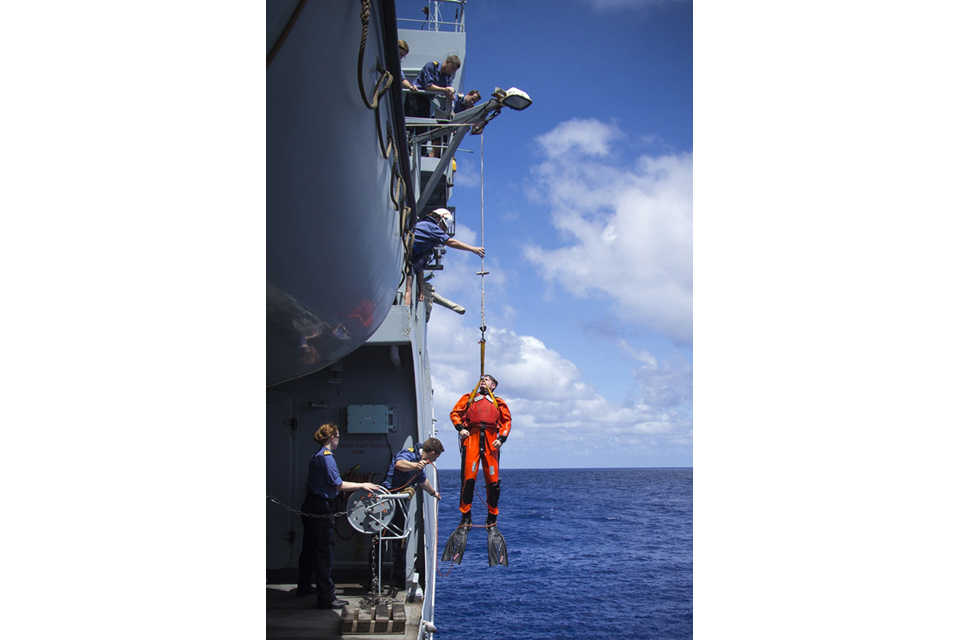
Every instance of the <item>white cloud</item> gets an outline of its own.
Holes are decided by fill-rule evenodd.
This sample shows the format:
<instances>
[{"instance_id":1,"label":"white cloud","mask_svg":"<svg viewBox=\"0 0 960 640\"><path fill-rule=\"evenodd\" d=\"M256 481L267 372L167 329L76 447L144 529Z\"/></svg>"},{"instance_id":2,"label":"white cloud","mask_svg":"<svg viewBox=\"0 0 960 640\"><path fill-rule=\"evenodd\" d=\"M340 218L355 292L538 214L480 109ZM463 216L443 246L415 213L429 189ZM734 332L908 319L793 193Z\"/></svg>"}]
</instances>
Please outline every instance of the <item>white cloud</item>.
<instances>
[{"instance_id":1,"label":"white cloud","mask_svg":"<svg viewBox=\"0 0 960 640\"><path fill-rule=\"evenodd\" d=\"M488 257L484 264L491 274L484 279L487 298L485 371L499 379L501 393L513 412L514 427L505 451L504 465L515 468L546 467L692 465L692 372L688 362L664 363L647 351L620 341L621 351L636 360L627 401L618 404L600 394L577 365L537 337L508 330L515 311L501 302L511 279L496 257ZM629 210L621 201L639 197L647 208L670 201L657 190L671 193L661 183L680 180L682 159L639 160L624 171L607 160L619 133L613 127L592 125L576 130L569 123L558 136L545 139L552 149L581 149L598 140L605 141L581 170L569 167L562 153L555 158L556 176L541 166L539 175L569 190L562 196L551 197L555 223L560 222L579 245L551 252L538 249L546 260L574 258L569 269L587 266L586 275L576 279L561 269L553 276L587 296L599 292L588 277L591 269L631 270L629 252L634 243L624 244L635 232L630 219L617 217L620 209ZM434 281L437 290L468 308L465 317L435 306L427 330L438 435L453 454L440 459L442 468L453 468L457 465L456 438L448 413L462 394L472 391L480 374L478 257L462 251L448 250L443 267ZM600 245L620 252L611 263L592 262L572 253L578 250L589 257L581 237L595 253ZM478 243L478 232L458 222L457 238L472 245ZM613 282L608 289L623 298L625 310L633 294L629 285ZM642 222L648 229L670 228L666 221L649 212ZM602 216L575 209L585 200L606 211ZM666 269L648 255L643 263ZM563 185L563 175L579 179ZM611 184L623 187L609 190Z\"/></svg>"},{"instance_id":2,"label":"white cloud","mask_svg":"<svg viewBox=\"0 0 960 640\"><path fill-rule=\"evenodd\" d=\"M637 353L642 365L634 374L636 385L635 393L642 401L615 405L600 395L593 386L585 382L578 367L536 338L501 329L488 328L484 371L499 379L498 394L504 397L513 414L513 429L509 443L510 466L519 468L559 466L584 462L575 452L592 451L591 460L614 466L643 466L644 460L672 459L678 464L688 464L692 432L691 402L692 375L689 367L666 367L645 351ZM473 390L479 376L479 333L461 317L446 311L434 310L428 328L435 411L440 439L447 443L456 443L456 437L449 420L449 412L461 395ZM672 394L666 388L677 388Z\"/></svg>"},{"instance_id":3,"label":"white cloud","mask_svg":"<svg viewBox=\"0 0 960 640\"><path fill-rule=\"evenodd\" d=\"M458 220L455 222L455 235L456 239L467 244L475 245L478 244L479 237L477 233L470 227ZM460 250L447 248L448 252L458 253L461 252Z\"/></svg>"},{"instance_id":4,"label":"white cloud","mask_svg":"<svg viewBox=\"0 0 960 640\"><path fill-rule=\"evenodd\" d=\"M687 362L659 362L648 353L643 351L644 358L642 367L633 371L633 378L637 385L642 402L654 407L675 409L689 416L692 409L692 366Z\"/></svg>"},{"instance_id":5,"label":"white cloud","mask_svg":"<svg viewBox=\"0 0 960 640\"><path fill-rule=\"evenodd\" d=\"M625 136L615 127L592 120L572 120L537 138L547 159L534 169L541 198L551 206L553 226L573 244L550 251L538 245L526 245L523 256L537 267L542 277L580 297L610 299L619 318L664 333L681 346L692 343L692 155L642 156L626 164L610 149Z\"/></svg>"},{"instance_id":6,"label":"white cloud","mask_svg":"<svg viewBox=\"0 0 960 640\"><path fill-rule=\"evenodd\" d=\"M647 366L654 365L656 364L656 360L652 354L645 350L640 350L638 351L623 338L620 338L618 342L620 349L624 352L628 354L633 358L643 363Z\"/></svg>"},{"instance_id":7,"label":"white cloud","mask_svg":"<svg viewBox=\"0 0 960 640\"><path fill-rule=\"evenodd\" d=\"M603 156L609 154L609 144L611 140L618 132L609 125L605 125L594 119L585 120L575 119L561 124L548 133L538 137L537 141L545 150L549 158L561 158L577 151L590 155Z\"/></svg>"},{"instance_id":8,"label":"white cloud","mask_svg":"<svg viewBox=\"0 0 960 640\"><path fill-rule=\"evenodd\" d=\"M431 281L439 292L446 297L468 308L479 308L480 277L476 274L480 270L481 260L472 253L447 247L443 263L443 270L435 272L435 278ZM489 275L484 276L484 285L487 293L500 291L506 284L507 276L499 258L488 252L483 264ZM460 221L468 219L468 215L460 215L459 210L456 225L456 239L467 244L475 246L480 245L479 233Z\"/></svg>"},{"instance_id":9,"label":"white cloud","mask_svg":"<svg viewBox=\"0 0 960 640\"><path fill-rule=\"evenodd\" d=\"M468 154L462 153L455 160L457 169L454 173L454 182L457 187L476 187L480 186L479 168L470 158Z\"/></svg>"}]
</instances>

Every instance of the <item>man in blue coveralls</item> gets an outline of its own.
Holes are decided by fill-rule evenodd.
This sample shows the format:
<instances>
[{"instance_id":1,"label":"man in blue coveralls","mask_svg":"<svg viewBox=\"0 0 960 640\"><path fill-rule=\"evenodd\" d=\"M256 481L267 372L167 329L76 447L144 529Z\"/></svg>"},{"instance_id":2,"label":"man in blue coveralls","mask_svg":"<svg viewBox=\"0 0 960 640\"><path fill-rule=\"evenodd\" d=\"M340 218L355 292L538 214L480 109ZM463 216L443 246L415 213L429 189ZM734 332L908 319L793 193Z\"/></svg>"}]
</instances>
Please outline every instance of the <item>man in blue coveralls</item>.
<instances>
[{"instance_id":1,"label":"man in blue coveralls","mask_svg":"<svg viewBox=\"0 0 960 640\"><path fill-rule=\"evenodd\" d=\"M335 541L334 530L334 502L339 491L350 492L362 489L373 493L381 488L377 484L348 482L341 479L332 451L339 446L339 430L336 424L328 423L321 426L312 437L321 447L310 460L308 471L307 493L301 508L304 531L302 549L299 559L299 574L296 596L303 597L316 593L318 600L318 608L327 609L345 607L348 603L335 596L335 585L331 577ZM317 589L313 590L310 583L314 573L316 577Z\"/></svg>"},{"instance_id":2,"label":"man in blue coveralls","mask_svg":"<svg viewBox=\"0 0 960 640\"><path fill-rule=\"evenodd\" d=\"M461 64L459 57L451 54L442 65L436 61L429 62L423 67L413 83L420 90L443 91L449 99L454 99L456 90L451 86L456 72L460 68ZM430 117L430 95L408 95L407 102L407 115L417 117Z\"/></svg>"},{"instance_id":3,"label":"man in blue coveralls","mask_svg":"<svg viewBox=\"0 0 960 640\"><path fill-rule=\"evenodd\" d=\"M459 57L451 54L442 64L436 61L429 62L423 67L413 83L420 91L442 91L449 100L453 100L457 93L452 86L454 77L461 64ZM430 108L431 94L412 93L407 96L405 107L406 116L430 118ZM426 132L426 127L414 127L414 136ZM432 155L439 158L439 149L434 149Z\"/></svg>"},{"instance_id":4,"label":"man in blue coveralls","mask_svg":"<svg viewBox=\"0 0 960 640\"><path fill-rule=\"evenodd\" d=\"M420 487L423 491L437 499L441 499L440 492L434 489L427 478L424 470L427 464L435 463L444 449L442 443L436 438L428 438L425 442L416 444L397 453L392 460L385 479L380 485L392 492L408 490L412 493L414 484ZM397 588L406 588L406 556L404 549L406 540L392 540L393 558L392 580ZM393 519L393 525L403 531L405 524L404 511L398 506ZM376 571L376 557L371 556L371 572ZM373 549L375 553L379 550L379 545L375 545Z\"/></svg>"},{"instance_id":5,"label":"man in blue coveralls","mask_svg":"<svg viewBox=\"0 0 960 640\"><path fill-rule=\"evenodd\" d=\"M465 95L457 94L454 100L454 113L459 113L473 107L481 97L479 91L475 90L471 90Z\"/></svg>"},{"instance_id":6,"label":"man in blue coveralls","mask_svg":"<svg viewBox=\"0 0 960 640\"><path fill-rule=\"evenodd\" d=\"M417 223L414 232L414 240L409 260L404 298L404 304L409 305L411 301L412 283L413 275L416 274L420 301L424 300L424 288L423 271L431 256L434 248L441 244L457 249L472 252L483 258L485 253L483 248L471 246L456 240L448 233L447 221L452 219L452 214L446 208L437 208L427 217Z\"/></svg>"}]
</instances>

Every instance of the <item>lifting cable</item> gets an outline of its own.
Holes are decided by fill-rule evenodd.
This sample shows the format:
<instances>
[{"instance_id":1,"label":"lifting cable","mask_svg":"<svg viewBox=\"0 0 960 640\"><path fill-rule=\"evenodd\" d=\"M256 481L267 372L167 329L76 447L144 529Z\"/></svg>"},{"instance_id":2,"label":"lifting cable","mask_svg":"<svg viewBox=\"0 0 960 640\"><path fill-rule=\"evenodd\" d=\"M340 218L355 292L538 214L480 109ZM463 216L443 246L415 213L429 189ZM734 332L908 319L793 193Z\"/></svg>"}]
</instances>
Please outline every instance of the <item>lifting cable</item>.
<instances>
[{"instance_id":1,"label":"lifting cable","mask_svg":"<svg viewBox=\"0 0 960 640\"><path fill-rule=\"evenodd\" d=\"M485 324L485 291L484 276L490 274L485 269L483 256L481 256L481 269L477 274L481 279L480 291L481 295L480 308L481 313L480 340L480 377L477 384L471 393L466 406L469 407L473 402L485 373L485 332L487 328ZM484 248L485 238L484 211L484 137L482 129L480 133L481 152L480 156L481 186L480 238L480 246ZM495 397L491 392L490 396L495 407L499 407Z\"/></svg>"},{"instance_id":2,"label":"lifting cable","mask_svg":"<svg viewBox=\"0 0 960 640\"><path fill-rule=\"evenodd\" d=\"M480 377L466 404L467 409L473 402L475 396L479 389L485 373L485 334L486 330L485 319L485 295L484 276L490 273L485 270L484 257L481 257L481 269L477 273L481 278L481 302L480 306L481 314L481 324L479 328L481 332L480 345ZM480 134L481 144L480 164L481 176L480 246L484 248L485 240L484 207L484 139L482 127L476 132ZM474 492L484 506L489 507L475 484ZM453 568L453 560L447 573L441 573L439 563L437 565L437 573L442 577L449 575ZM495 407L499 408L495 395L491 392L489 396ZM461 496L465 486L461 484L460 491ZM472 527L479 525L459 525ZM493 525L483 525L484 529Z\"/></svg>"},{"instance_id":3,"label":"lifting cable","mask_svg":"<svg viewBox=\"0 0 960 640\"><path fill-rule=\"evenodd\" d=\"M481 325L479 328L481 332L480 347L480 377L482 378L484 374L485 358L485 333L486 329L485 320L485 299L484 276L488 274L484 266L484 256L481 256L481 269L477 274L481 279ZM484 137L481 132L481 155L480 159L481 171L481 213L480 211L481 235L480 245L483 249L485 238L484 215L484 184L483 180L484 176Z\"/></svg>"}]
</instances>

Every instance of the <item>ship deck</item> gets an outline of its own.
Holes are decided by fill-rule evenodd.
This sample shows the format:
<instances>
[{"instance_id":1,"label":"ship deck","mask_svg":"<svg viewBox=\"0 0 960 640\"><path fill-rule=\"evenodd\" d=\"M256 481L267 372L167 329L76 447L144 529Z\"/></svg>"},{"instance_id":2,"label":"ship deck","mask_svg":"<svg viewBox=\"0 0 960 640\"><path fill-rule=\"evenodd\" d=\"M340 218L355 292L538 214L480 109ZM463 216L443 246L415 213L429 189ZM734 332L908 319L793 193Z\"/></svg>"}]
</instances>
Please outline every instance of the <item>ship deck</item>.
<instances>
[{"instance_id":1,"label":"ship deck","mask_svg":"<svg viewBox=\"0 0 960 640\"><path fill-rule=\"evenodd\" d=\"M316 609L316 596L296 598L296 584L268 584L266 591L266 639L271 640L290 640L308 638L319 640L333 639L356 640L379 638L394 640L417 640L421 620L422 602L409 602L398 599L404 606L406 618L404 633L353 633L341 634L341 609L324 610ZM348 583L337 585L337 596L348 602L350 611L357 610L361 601L368 593L361 585Z\"/></svg>"}]
</instances>

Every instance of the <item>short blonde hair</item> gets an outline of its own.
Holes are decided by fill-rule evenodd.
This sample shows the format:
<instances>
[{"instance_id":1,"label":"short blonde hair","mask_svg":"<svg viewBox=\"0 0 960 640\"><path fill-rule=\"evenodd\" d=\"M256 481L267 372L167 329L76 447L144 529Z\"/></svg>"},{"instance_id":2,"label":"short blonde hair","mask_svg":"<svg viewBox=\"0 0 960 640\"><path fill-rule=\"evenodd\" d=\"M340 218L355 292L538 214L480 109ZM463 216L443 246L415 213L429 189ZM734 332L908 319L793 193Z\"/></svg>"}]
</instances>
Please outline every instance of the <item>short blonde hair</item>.
<instances>
[{"instance_id":1,"label":"short blonde hair","mask_svg":"<svg viewBox=\"0 0 960 640\"><path fill-rule=\"evenodd\" d=\"M406 42L405 40L401 39L399 40L398 41L398 48L406 53L409 53L409 46Z\"/></svg>"}]
</instances>

